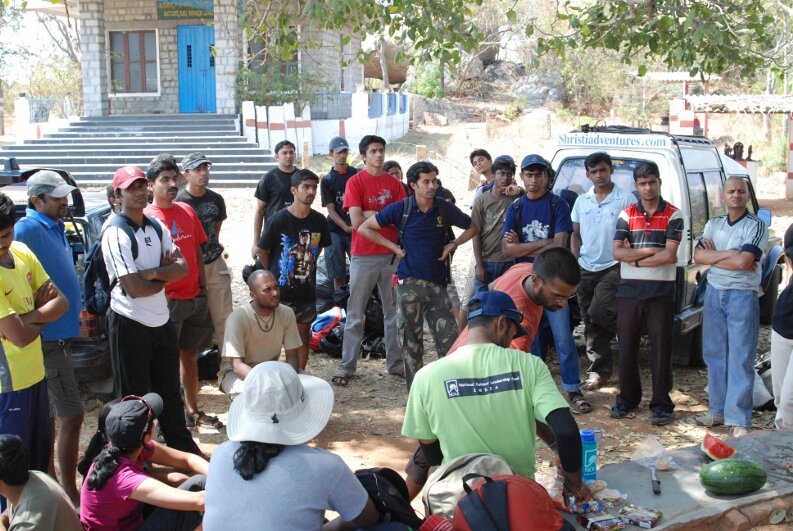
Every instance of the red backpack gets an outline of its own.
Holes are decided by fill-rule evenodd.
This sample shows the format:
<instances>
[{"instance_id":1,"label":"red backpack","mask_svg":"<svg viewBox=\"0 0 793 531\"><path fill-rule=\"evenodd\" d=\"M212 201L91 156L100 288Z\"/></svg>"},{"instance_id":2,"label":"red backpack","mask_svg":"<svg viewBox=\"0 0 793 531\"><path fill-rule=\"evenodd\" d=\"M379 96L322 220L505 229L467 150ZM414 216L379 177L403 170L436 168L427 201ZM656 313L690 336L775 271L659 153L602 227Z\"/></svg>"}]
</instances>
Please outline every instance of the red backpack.
<instances>
[{"instance_id":1,"label":"red backpack","mask_svg":"<svg viewBox=\"0 0 793 531\"><path fill-rule=\"evenodd\" d=\"M320 341L331 332L335 326L346 320L346 311L338 307L334 307L329 310L317 316L311 327L311 336L309 344L310 349L315 352L321 352Z\"/></svg>"},{"instance_id":2,"label":"red backpack","mask_svg":"<svg viewBox=\"0 0 793 531\"><path fill-rule=\"evenodd\" d=\"M458 503L454 513L453 521L454 531L554 531L563 529L565 521L556 509L550 496L544 488L533 480L517 475L495 475L490 477L471 474L462 479L466 493ZM469 488L468 481L478 476L484 478Z\"/></svg>"}]
</instances>

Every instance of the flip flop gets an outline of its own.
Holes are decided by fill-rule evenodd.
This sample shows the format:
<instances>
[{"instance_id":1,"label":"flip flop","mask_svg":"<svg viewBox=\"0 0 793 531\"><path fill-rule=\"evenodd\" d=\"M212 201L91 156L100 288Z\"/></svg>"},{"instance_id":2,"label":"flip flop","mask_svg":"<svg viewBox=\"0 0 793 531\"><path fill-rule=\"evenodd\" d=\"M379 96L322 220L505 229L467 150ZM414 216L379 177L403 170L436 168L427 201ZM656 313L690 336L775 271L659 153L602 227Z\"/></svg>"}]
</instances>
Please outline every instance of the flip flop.
<instances>
[{"instance_id":1,"label":"flip flop","mask_svg":"<svg viewBox=\"0 0 793 531\"><path fill-rule=\"evenodd\" d=\"M214 416L209 415L204 412L199 410L193 415L186 414L186 423L188 427L210 427L218 430L223 428L224 426L221 420Z\"/></svg>"},{"instance_id":2,"label":"flip flop","mask_svg":"<svg viewBox=\"0 0 793 531\"><path fill-rule=\"evenodd\" d=\"M572 411L577 414L586 414L590 413L593 409L591 405L584 397L582 393L578 392L572 392L568 394L569 399L571 412Z\"/></svg>"},{"instance_id":3,"label":"flip flop","mask_svg":"<svg viewBox=\"0 0 793 531\"><path fill-rule=\"evenodd\" d=\"M349 377L346 375L341 374L337 374L332 377L331 382L335 385L343 387L346 387L348 384Z\"/></svg>"}]
</instances>

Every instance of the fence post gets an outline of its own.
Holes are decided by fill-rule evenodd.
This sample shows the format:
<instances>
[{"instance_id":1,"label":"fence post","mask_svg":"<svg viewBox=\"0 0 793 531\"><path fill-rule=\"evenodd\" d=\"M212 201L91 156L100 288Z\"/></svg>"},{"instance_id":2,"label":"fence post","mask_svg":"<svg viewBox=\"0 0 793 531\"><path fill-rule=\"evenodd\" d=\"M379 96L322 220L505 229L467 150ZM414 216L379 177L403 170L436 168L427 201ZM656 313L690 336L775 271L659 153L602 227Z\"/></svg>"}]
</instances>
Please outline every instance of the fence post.
<instances>
[{"instance_id":1,"label":"fence post","mask_svg":"<svg viewBox=\"0 0 793 531\"><path fill-rule=\"evenodd\" d=\"M424 145L416 145L416 159L417 161L426 160L427 158L427 147Z\"/></svg>"},{"instance_id":2,"label":"fence post","mask_svg":"<svg viewBox=\"0 0 793 531\"><path fill-rule=\"evenodd\" d=\"M309 139L305 138L302 143L302 168L308 168L309 164Z\"/></svg>"}]
</instances>

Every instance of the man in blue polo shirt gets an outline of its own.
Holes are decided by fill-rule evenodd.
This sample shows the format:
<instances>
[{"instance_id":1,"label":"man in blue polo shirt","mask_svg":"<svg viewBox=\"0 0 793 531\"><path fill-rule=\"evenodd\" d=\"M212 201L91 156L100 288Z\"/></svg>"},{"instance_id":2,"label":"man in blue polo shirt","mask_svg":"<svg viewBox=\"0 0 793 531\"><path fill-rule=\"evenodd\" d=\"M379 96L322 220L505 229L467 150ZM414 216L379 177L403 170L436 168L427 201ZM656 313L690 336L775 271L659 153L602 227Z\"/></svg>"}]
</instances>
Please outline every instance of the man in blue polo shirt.
<instances>
[{"instance_id":1,"label":"man in blue polo shirt","mask_svg":"<svg viewBox=\"0 0 793 531\"><path fill-rule=\"evenodd\" d=\"M48 472L55 478L54 455L58 459L62 486L74 504L79 504L79 493L76 488L76 470L80 431L83 418L83 407L71 360L71 340L79 335L79 316L82 306L81 291L73 260L73 251L65 235L63 218L68 214L68 195L77 188L70 185L54 171L40 169L27 180L28 205L25 218L20 219L15 225L14 238L28 246L40 261L48 275L69 302L69 310L57 320L46 325L42 332L42 347L50 405L50 419L52 430L55 435L55 417L60 419Z\"/></svg>"},{"instance_id":2,"label":"man in blue polo shirt","mask_svg":"<svg viewBox=\"0 0 793 531\"><path fill-rule=\"evenodd\" d=\"M439 357L444 357L459 333L446 289L449 279L448 259L450 253L478 233L480 229L471 222L471 218L453 204L436 197L438 168L428 161L419 161L407 169L407 180L415 194L401 202L393 203L365 221L358 230L361 235L375 243L391 250L401 260L397 270L398 282L396 290L399 337L401 341L408 390L415 374L423 365L423 324L426 317ZM399 231L400 247L379 234L380 228L395 225ZM460 227L465 231L450 243L447 239L446 227ZM408 210L408 219L402 220L406 206Z\"/></svg>"}]
</instances>

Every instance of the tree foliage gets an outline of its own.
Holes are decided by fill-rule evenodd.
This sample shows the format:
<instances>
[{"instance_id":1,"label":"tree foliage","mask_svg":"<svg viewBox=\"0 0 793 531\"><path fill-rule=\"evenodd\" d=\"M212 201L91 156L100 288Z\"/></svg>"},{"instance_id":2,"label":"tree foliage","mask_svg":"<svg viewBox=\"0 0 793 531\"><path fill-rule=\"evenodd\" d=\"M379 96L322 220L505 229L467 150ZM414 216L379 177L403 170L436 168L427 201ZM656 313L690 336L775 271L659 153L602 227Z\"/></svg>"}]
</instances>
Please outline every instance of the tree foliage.
<instances>
[{"instance_id":1,"label":"tree foliage","mask_svg":"<svg viewBox=\"0 0 793 531\"><path fill-rule=\"evenodd\" d=\"M536 35L540 54L550 52L563 56L570 49L606 49L618 52L621 61L626 64L636 64L640 76L647 72L647 60L660 60L670 71L685 69L693 76L737 70L745 76L771 64L780 65L789 45L786 38L782 44L777 38L780 26L776 16L785 3L765 0L611 0L607 2L582 2L578 0L562 0L559 5L556 20L549 26L536 19L528 22L527 35Z\"/></svg>"}]
</instances>

